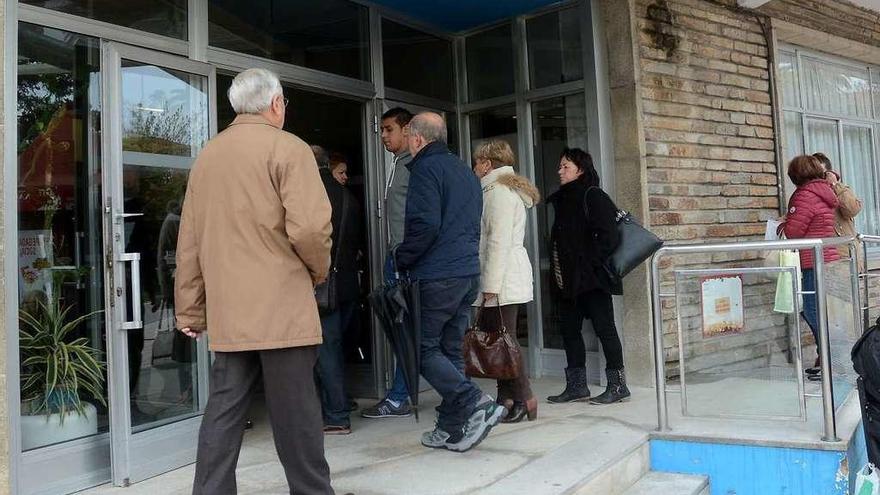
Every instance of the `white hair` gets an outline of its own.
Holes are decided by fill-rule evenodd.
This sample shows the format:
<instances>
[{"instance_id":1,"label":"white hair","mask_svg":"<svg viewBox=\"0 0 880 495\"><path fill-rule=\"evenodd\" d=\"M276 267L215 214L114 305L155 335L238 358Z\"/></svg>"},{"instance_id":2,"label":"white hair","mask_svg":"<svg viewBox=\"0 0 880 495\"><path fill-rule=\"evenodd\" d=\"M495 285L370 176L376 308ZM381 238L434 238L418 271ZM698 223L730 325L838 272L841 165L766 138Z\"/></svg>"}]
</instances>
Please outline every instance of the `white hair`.
<instances>
[{"instance_id":1,"label":"white hair","mask_svg":"<svg viewBox=\"0 0 880 495\"><path fill-rule=\"evenodd\" d=\"M413 117L408 125L410 134L416 136L422 136L428 142L438 141L443 143L447 143L447 130L445 121L441 115L431 112L422 112Z\"/></svg>"},{"instance_id":2,"label":"white hair","mask_svg":"<svg viewBox=\"0 0 880 495\"><path fill-rule=\"evenodd\" d=\"M240 73L234 78L228 92L228 98L236 114L256 114L268 110L277 95L284 95L278 75L268 70L259 68L251 68Z\"/></svg>"}]
</instances>

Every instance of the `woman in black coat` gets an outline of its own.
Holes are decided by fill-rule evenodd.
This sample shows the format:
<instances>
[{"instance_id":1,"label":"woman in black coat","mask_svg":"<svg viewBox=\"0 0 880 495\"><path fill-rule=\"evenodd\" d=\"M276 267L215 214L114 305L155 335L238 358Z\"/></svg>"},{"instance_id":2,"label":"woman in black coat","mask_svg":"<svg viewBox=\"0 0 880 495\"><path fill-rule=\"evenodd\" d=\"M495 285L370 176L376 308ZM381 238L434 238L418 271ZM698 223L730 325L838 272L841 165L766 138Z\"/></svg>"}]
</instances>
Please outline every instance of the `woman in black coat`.
<instances>
[{"instance_id":1,"label":"woman in black coat","mask_svg":"<svg viewBox=\"0 0 880 495\"><path fill-rule=\"evenodd\" d=\"M622 294L620 282L610 277L604 267L606 261L619 242L616 225L617 209L610 197L599 187L599 178L590 155L579 148L566 148L561 155L559 167L560 189L546 200L554 206L555 218L551 236L551 262L555 293L559 300L561 319L561 328L567 361L565 390L561 394L548 397L548 402L559 403L590 399L590 393L586 380L586 351L581 332L584 319L590 319L601 343L607 364L606 370L608 385L604 393L590 400L593 404L607 404L621 401L631 396L625 382L622 347L614 321L612 294Z\"/></svg>"}]
</instances>

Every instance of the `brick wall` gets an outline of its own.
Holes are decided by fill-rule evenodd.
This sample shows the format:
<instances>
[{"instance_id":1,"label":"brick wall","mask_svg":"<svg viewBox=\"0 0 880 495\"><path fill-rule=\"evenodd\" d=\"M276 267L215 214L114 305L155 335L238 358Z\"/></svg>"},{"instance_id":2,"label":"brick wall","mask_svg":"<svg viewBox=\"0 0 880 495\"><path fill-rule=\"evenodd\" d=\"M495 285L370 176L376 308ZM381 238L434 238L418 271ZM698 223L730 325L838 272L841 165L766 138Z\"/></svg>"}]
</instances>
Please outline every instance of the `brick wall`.
<instances>
[{"instance_id":1,"label":"brick wall","mask_svg":"<svg viewBox=\"0 0 880 495\"><path fill-rule=\"evenodd\" d=\"M778 181L769 80L767 41L756 18L715 2L700 0L636 0L638 28L650 222L654 231L667 241L706 242L762 238L766 220L779 216ZM744 289L747 332L706 342L701 339L699 294L693 286L681 297L681 324L687 344L683 349L692 368L740 368L767 359L767 354L785 347L785 317L772 311L774 284L764 279L748 280ZM760 263L761 253L747 253L743 256L699 256L676 260L676 267L753 266ZM664 302L666 357L674 374L678 356L677 315L671 299ZM673 290L672 273L664 274L664 293Z\"/></svg>"}]
</instances>

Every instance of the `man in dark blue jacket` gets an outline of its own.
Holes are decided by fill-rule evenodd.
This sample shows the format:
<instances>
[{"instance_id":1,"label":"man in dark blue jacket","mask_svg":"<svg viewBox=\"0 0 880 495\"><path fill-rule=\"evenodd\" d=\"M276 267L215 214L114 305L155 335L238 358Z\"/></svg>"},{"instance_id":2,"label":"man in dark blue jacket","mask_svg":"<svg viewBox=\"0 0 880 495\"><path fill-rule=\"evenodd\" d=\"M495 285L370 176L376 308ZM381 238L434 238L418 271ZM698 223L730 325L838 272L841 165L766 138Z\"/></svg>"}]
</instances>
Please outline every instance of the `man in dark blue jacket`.
<instances>
[{"instance_id":1,"label":"man in dark blue jacket","mask_svg":"<svg viewBox=\"0 0 880 495\"><path fill-rule=\"evenodd\" d=\"M463 372L462 338L467 325L471 305L476 298L479 285L479 243L482 208L482 192L479 182L469 167L449 151L446 145L446 125L440 114L422 113L413 118L409 123L408 144L413 159L407 166L410 172L406 210L404 239L396 251L397 266L415 280L419 280L421 312L421 373L442 397L435 430L423 434L422 445L464 452L479 444L507 411L482 392Z\"/></svg>"}]
</instances>

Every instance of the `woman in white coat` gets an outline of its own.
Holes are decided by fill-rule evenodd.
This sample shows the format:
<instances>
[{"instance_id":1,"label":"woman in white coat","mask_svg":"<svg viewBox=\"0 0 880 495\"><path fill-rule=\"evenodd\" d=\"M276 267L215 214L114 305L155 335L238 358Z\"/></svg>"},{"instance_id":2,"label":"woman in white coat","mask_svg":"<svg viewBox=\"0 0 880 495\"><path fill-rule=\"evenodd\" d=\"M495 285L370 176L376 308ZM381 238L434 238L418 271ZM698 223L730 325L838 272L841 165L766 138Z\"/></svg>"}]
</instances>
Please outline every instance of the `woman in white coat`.
<instances>
[{"instance_id":1,"label":"woman in white coat","mask_svg":"<svg viewBox=\"0 0 880 495\"><path fill-rule=\"evenodd\" d=\"M524 245L526 218L526 210L539 202L540 195L536 187L523 177L516 174L513 168L515 158L509 143L499 140L492 140L481 145L474 153L474 172L480 178L483 194L483 209L481 225L480 254L481 273L480 294L474 305L478 307L485 305L486 309L480 312L480 323L483 328L499 328L501 323L515 337L518 306L533 300L533 283L532 266ZM527 416L530 421L537 418L537 401L532 393L526 368L521 362L519 377L514 380L498 380L498 402L503 404L509 412L502 422L518 422Z\"/></svg>"}]
</instances>

